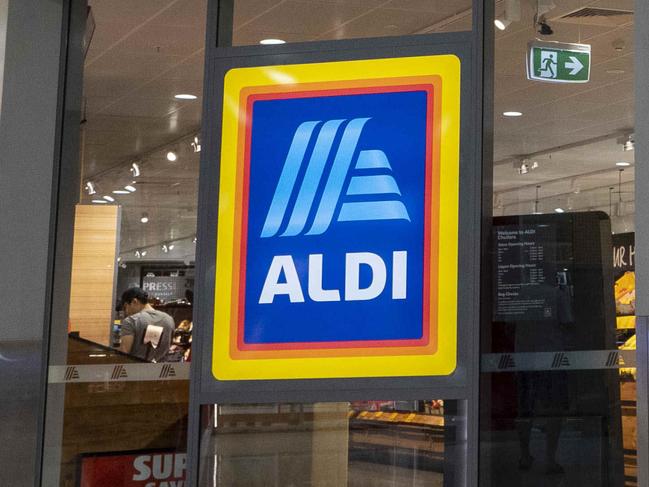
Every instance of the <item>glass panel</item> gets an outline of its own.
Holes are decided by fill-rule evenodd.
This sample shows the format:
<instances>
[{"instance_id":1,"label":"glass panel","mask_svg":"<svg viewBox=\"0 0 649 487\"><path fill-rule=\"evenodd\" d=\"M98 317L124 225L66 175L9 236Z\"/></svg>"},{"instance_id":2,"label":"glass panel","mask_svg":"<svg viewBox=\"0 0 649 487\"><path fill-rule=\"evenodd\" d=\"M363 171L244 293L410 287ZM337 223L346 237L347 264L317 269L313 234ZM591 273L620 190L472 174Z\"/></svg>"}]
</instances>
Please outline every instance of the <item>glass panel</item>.
<instances>
[{"instance_id":1,"label":"glass panel","mask_svg":"<svg viewBox=\"0 0 649 487\"><path fill-rule=\"evenodd\" d=\"M296 42L407 35L441 32L469 31L472 25L472 0L355 0L351 1L333 0L235 0L233 18L234 27L232 45L252 45L260 43Z\"/></svg>"},{"instance_id":2,"label":"glass panel","mask_svg":"<svg viewBox=\"0 0 649 487\"><path fill-rule=\"evenodd\" d=\"M155 2L125 2L118 0L90 0L85 32L86 53L83 68L83 99L78 168L80 181L64 183L63 192L80 188L77 204L63 209L60 218L74 222L69 261L56 262L59 268L71 267L69 299L56 302L52 326L44 462L44 484L65 486L140 485L147 469L165 476L171 460L173 472L184 471L187 427L198 180L206 7L207 0L190 0ZM136 285L142 291L124 297L122 293ZM78 31L70 39L80 39ZM57 295L67 295L64 287Z\"/></svg>"},{"instance_id":3,"label":"glass panel","mask_svg":"<svg viewBox=\"0 0 649 487\"><path fill-rule=\"evenodd\" d=\"M339 486L461 486L466 466L464 461L465 447L463 402L434 400L430 401L369 401L345 403L217 405L204 407L205 422L201 447L200 485L209 486Z\"/></svg>"},{"instance_id":4,"label":"glass panel","mask_svg":"<svg viewBox=\"0 0 649 487\"><path fill-rule=\"evenodd\" d=\"M558 485L637 486L636 453L634 214L634 168L633 1L595 2L587 12L583 1L510 0L496 3L497 18L495 63L494 226L492 237L492 317L483 327L482 359L483 399L481 406L481 477L483 485ZM590 61L581 47L541 43L549 41L581 44L590 47ZM536 44L538 54L529 53L528 41Z\"/></svg>"},{"instance_id":5,"label":"glass panel","mask_svg":"<svg viewBox=\"0 0 649 487\"><path fill-rule=\"evenodd\" d=\"M4 75L5 53L7 27L8 5L8 0L0 0L0 115L1 117L2 100L2 96Z\"/></svg>"}]
</instances>

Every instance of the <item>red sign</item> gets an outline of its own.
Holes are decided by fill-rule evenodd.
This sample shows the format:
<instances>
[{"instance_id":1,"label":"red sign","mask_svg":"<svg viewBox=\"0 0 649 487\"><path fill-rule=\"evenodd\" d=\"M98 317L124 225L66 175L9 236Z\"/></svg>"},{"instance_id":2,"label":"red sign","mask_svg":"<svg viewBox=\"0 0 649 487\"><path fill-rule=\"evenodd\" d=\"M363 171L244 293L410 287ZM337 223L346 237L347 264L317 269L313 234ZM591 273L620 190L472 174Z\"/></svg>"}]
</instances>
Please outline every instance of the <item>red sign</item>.
<instances>
[{"instance_id":1,"label":"red sign","mask_svg":"<svg viewBox=\"0 0 649 487\"><path fill-rule=\"evenodd\" d=\"M82 457L80 487L185 487L186 459L186 453L162 452L142 452L127 454L105 454L87 455Z\"/></svg>"}]
</instances>

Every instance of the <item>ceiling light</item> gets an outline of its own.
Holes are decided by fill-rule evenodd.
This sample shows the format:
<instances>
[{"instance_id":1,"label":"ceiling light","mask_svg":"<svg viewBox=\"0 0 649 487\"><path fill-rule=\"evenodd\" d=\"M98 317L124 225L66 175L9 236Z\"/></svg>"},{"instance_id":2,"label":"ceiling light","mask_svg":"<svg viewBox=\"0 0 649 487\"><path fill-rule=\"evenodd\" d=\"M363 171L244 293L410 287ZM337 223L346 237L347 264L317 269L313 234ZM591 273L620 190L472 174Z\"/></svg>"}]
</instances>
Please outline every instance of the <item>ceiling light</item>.
<instances>
[{"instance_id":1,"label":"ceiling light","mask_svg":"<svg viewBox=\"0 0 649 487\"><path fill-rule=\"evenodd\" d=\"M168 253L169 249L167 245L166 244L162 244L162 249L163 253Z\"/></svg>"},{"instance_id":2,"label":"ceiling light","mask_svg":"<svg viewBox=\"0 0 649 487\"><path fill-rule=\"evenodd\" d=\"M168 245L168 249L170 250L173 250L175 246L173 243L171 243Z\"/></svg>"},{"instance_id":3,"label":"ceiling light","mask_svg":"<svg viewBox=\"0 0 649 487\"><path fill-rule=\"evenodd\" d=\"M557 208L556 208L553 210L557 213L564 213L565 211L565 210L559 207Z\"/></svg>"},{"instance_id":4,"label":"ceiling light","mask_svg":"<svg viewBox=\"0 0 649 487\"><path fill-rule=\"evenodd\" d=\"M519 174L523 175L528 173L529 171L529 166L524 162L520 164L519 169Z\"/></svg>"},{"instance_id":5,"label":"ceiling light","mask_svg":"<svg viewBox=\"0 0 649 487\"><path fill-rule=\"evenodd\" d=\"M136 258L141 258L141 254L139 250L135 250L134 254Z\"/></svg>"},{"instance_id":6,"label":"ceiling light","mask_svg":"<svg viewBox=\"0 0 649 487\"><path fill-rule=\"evenodd\" d=\"M521 17L521 11L520 0L505 0L504 13L501 17L495 19L494 23L496 27L500 30L504 30L514 21L520 21Z\"/></svg>"},{"instance_id":7,"label":"ceiling light","mask_svg":"<svg viewBox=\"0 0 649 487\"><path fill-rule=\"evenodd\" d=\"M624 135L617 138L617 143L621 145L622 145L622 150L625 151L629 151L634 150L635 135L634 133L631 133Z\"/></svg>"},{"instance_id":8,"label":"ceiling light","mask_svg":"<svg viewBox=\"0 0 649 487\"><path fill-rule=\"evenodd\" d=\"M631 163L630 162L618 161L620 162L616 162L616 166L623 167L627 167L631 165Z\"/></svg>"},{"instance_id":9,"label":"ceiling light","mask_svg":"<svg viewBox=\"0 0 649 487\"><path fill-rule=\"evenodd\" d=\"M147 251L145 250L143 250L142 249L141 254L143 257L147 255Z\"/></svg>"},{"instance_id":10,"label":"ceiling light","mask_svg":"<svg viewBox=\"0 0 649 487\"><path fill-rule=\"evenodd\" d=\"M148 223L149 219L149 217L147 212L143 212L140 219L141 223Z\"/></svg>"},{"instance_id":11,"label":"ceiling light","mask_svg":"<svg viewBox=\"0 0 649 487\"><path fill-rule=\"evenodd\" d=\"M106 200L100 199L94 199L93 198L92 203L101 204L106 204L107 202Z\"/></svg>"},{"instance_id":12,"label":"ceiling light","mask_svg":"<svg viewBox=\"0 0 649 487\"><path fill-rule=\"evenodd\" d=\"M108 195L104 195L103 197L106 201L113 202L116 200L112 197Z\"/></svg>"},{"instance_id":13,"label":"ceiling light","mask_svg":"<svg viewBox=\"0 0 649 487\"><path fill-rule=\"evenodd\" d=\"M134 178L140 176L140 169L138 164L134 162L131 167L130 170L130 171Z\"/></svg>"},{"instance_id":14,"label":"ceiling light","mask_svg":"<svg viewBox=\"0 0 649 487\"><path fill-rule=\"evenodd\" d=\"M581 190L579 182L577 178L572 178L571 182L570 187L571 192L575 194L579 194Z\"/></svg>"},{"instance_id":15,"label":"ceiling light","mask_svg":"<svg viewBox=\"0 0 649 487\"><path fill-rule=\"evenodd\" d=\"M123 257L119 256L118 255L117 262L121 262L122 258Z\"/></svg>"},{"instance_id":16,"label":"ceiling light","mask_svg":"<svg viewBox=\"0 0 649 487\"><path fill-rule=\"evenodd\" d=\"M96 190L94 185L91 181L87 181L85 185L85 190L87 191L88 195L92 195L96 194Z\"/></svg>"},{"instance_id":17,"label":"ceiling light","mask_svg":"<svg viewBox=\"0 0 649 487\"><path fill-rule=\"evenodd\" d=\"M504 113L503 111L503 116L508 117L518 117L522 116L522 112L516 111L505 111Z\"/></svg>"},{"instance_id":18,"label":"ceiling light","mask_svg":"<svg viewBox=\"0 0 649 487\"><path fill-rule=\"evenodd\" d=\"M136 190L136 188L135 187L131 185L128 185L123 188L129 192L135 192Z\"/></svg>"},{"instance_id":19,"label":"ceiling light","mask_svg":"<svg viewBox=\"0 0 649 487\"><path fill-rule=\"evenodd\" d=\"M111 192L114 194L120 194L118 195L130 194L130 192L126 190L115 190Z\"/></svg>"},{"instance_id":20,"label":"ceiling light","mask_svg":"<svg viewBox=\"0 0 649 487\"><path fill-rule=\"evenodd\" d=\"M167 160L171 162L173 162L177 160L177 155L175 151L168 151L166 155Z\"/></svg>"},{"instance_id":21,"label":"ceiling light","mask_svg":"<svg viewBox=\"0 0 649 487\"><path fill-rule=\"evenodd\" d=\"M196 153L201 151L201 145L198 136L195 136L193 140L190 144L194 152Z\"/></svg>"},{"instance_id":22,"label":"ceiling light","mask_svg":"<svg viewBox=\"0 0 649 487\"><path fill-rule=\"evenodd\" d=\"M264 39L258 42L261 44L264 45L276 45L283 44L287 41L285 41L281 39L270 38L268 39Z\"/></svg>"},{"instance_id":23,"label":"ceiling light","mask_svg":"<svg viewBox=\"0 0 649 487\"><path fill-rule=\"evenodd\" d=\"M193 243L197 243L197 237L193 237L192 241Z\"/></svg>"},{"instance_id":24,"label":"ceiling light","mask_svg":"<svg viewBox=\"0 0 649 487\"><path fill-rule=\"evenodd\" d=\"M174 95L175 100L176 99L183 100L193 100L197 99L197 96L196 95L188 94L178 94Z\"/></svg>"}]
</instances>

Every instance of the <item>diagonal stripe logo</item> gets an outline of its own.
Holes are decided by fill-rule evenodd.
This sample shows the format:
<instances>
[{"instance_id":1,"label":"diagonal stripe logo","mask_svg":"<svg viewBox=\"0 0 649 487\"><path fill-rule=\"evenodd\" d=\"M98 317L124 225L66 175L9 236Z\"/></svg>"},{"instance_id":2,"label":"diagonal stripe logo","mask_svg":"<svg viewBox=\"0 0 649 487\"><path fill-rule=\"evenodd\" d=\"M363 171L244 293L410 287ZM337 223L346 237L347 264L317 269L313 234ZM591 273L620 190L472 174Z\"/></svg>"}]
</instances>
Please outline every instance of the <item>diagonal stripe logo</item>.
<instances>
[{"instance_id":1,"label":"diagonal stripe logo","mask_svg":"<svg viewBox=\"0 0 649 487\"><path fill-rule=\"evenodd\" d=\"M74 366L70 366L66 368L66 370L64 378L65 381L70 381L75 380L80 378L79 373L76 367Z\"/></svg>"},{"instance_id":2,"label":"diagonal stripe logo","mask_svg":"<svg viewBox=\"0 0 649 487\"><path fill-rule=\"evenodd\" d=\"M169 364L165 364L162 368L160 373L159 378L164 378L175 377L176 375L175 370L173 366Z\"/></svg>"},{"instance_id":3,"label":"diagonal stripe logo","mask_svg":"<svg viewBox=\"0 0 649 487\"><path fill-rule=\"evenodd\" d=\"M558 352L554 354L552 363L551 368L555 369L556 368L566 367L570 367L571 365L567 355L562 352Z\"/></svg>"},{"instance_id":4,"label":"diagonal stripe logo","mask_svg":"<svg viewBox=\"0 0 649 487\"><path fill-rule=\"evenodd\" d=\"M306 121L296 129L261 232L261 239L277 236L286 219L293 196L297 193L286 227L280 236L287 237L301 235L320 235L326 232L334 219L339 206L337 221L341 222L401 219L411 221L408 212L400 198L401 193L395 179L391 174L392 168L385 153L380 150L361 150L352 166L360 137L364 127L371 118L356 118L348 121L341 119L329 120L322 124L318 121ZM337 134L343 130L337 149L332 157L332 151ZM309 157L306 151L315 137L315 143ZM316 196L323 185L321 197L316 203ZM350 199L338 205L342 197ZM308 163L303 171L302 167L308 156ZM297 189L299 175L304 173ZM310 217L312 223L305 233ZM352 177L347 176L354 170Z\"/></svg>"},{"instance_id":5,"label":"diagonal stripe logo","mask_svg":"<svg viewBox=\"0 0 649 487\"><path fill-rule=\"evenodd\" d=\"M516 366L514 359L511 354L503 354L500 358L498 365L498 369L503 370L501 369L515 368Z\"/></svg>"},{"instance_id":6,"label":"diagonal stripe logo","mask_svg":"<svg viewBox=\"0 0 649 487\"><path fill-rule=\"evenodd\" d=\"M113 369L112 375L111 376L111 380L117 380L122 378L126 378L129 376L128 375L124 366L122 365L116 365Z\"/></svg>"}]
</instances>

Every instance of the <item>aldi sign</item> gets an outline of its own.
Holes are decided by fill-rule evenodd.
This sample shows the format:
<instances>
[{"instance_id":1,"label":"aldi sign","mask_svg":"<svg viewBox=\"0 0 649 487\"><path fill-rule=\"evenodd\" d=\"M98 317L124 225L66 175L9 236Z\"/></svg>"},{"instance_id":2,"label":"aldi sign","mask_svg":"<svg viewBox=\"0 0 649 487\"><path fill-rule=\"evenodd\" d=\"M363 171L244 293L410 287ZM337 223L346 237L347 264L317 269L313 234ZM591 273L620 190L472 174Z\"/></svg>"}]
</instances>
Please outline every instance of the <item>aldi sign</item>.
<instances>
[{"instance_id":1,"label":"aldi sign","mask_svg":"<svg viewBox=\"0 0 649 487\"><path fill-rule=\"evenodd\" d=\"M230 69L225 78L219 201L212 373L218 380L284 379L448 375L454 371L456 360L457 267L459 160L460 61L453 55L430 56Z\"/></svg>"}]
</instances>

